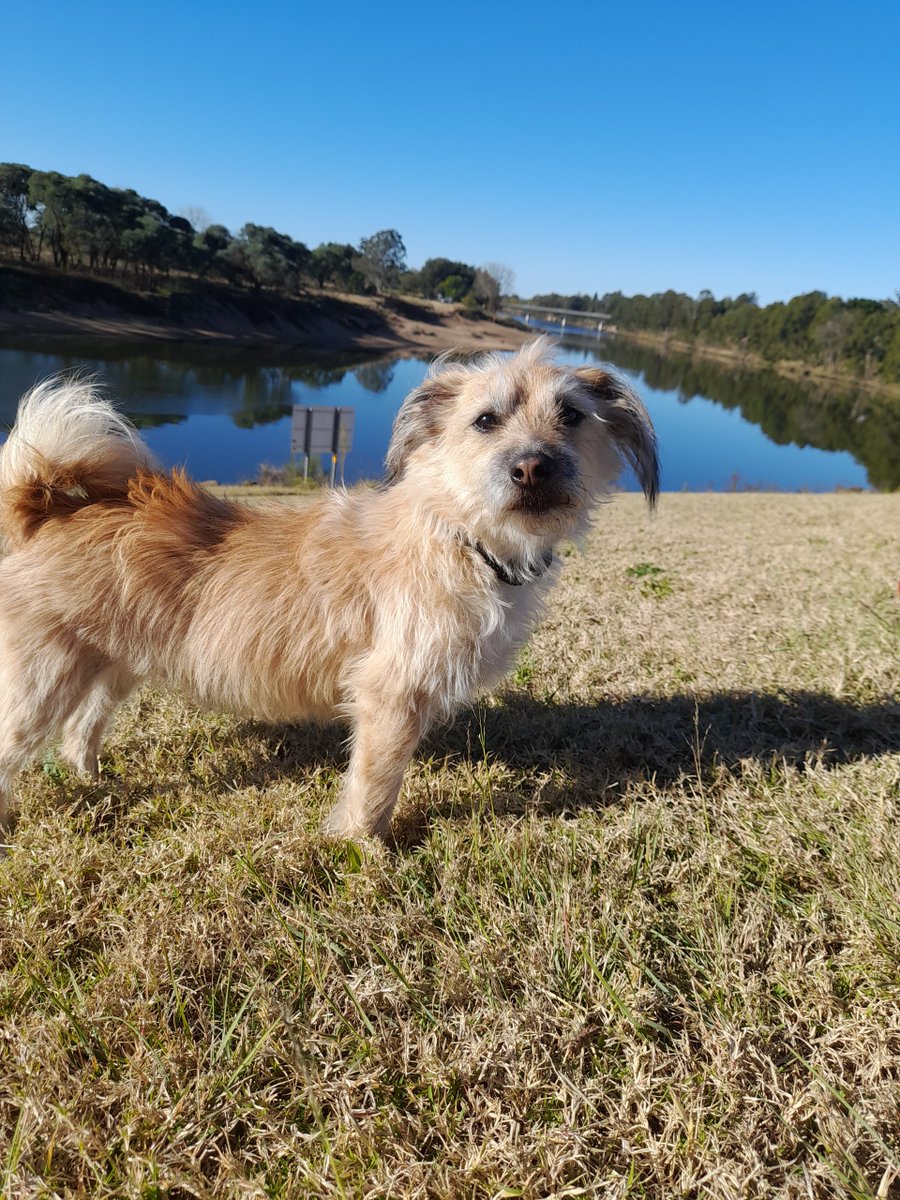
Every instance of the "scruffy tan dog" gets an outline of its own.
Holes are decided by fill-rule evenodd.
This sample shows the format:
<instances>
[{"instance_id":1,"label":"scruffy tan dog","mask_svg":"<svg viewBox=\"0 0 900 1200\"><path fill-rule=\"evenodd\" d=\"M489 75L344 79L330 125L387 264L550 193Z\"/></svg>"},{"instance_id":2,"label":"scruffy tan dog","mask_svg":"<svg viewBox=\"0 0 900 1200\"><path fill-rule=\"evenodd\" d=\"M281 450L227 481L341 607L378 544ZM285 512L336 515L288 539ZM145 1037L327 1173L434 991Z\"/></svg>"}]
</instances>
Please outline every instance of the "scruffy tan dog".
<instances>
[{"instance_id":1,"label":"scruffy tan dog","mask_svg":"<svg viewBox=\"0 0 900 1200\"><path fill-rule=\"evenodd\" d=\"M177 472L161 473L129 423L84 380L45 382L22 399L16 424L0 454L0 526L11 551L0 563L0 820L6 815L13 777L50 739L61 735L63 758L78 771L96 773L103 731L117 706L143 680L181 688L204 705L226 707L271 721L344 715L352 724L352 750L341 797L324 826L333 835L385 834L409 758L428 726L499 679L529 632L554 578L553 545L585 531L593 503L608 492L626 458L652 504L659 485L654 432L640 400L623 380L597 368L566 369L552 363L547 343L539 340L512 357L492 355L470 365L440 361L402 406L395 421L383 487L327 492L305 507L250 507L215 497Z\"/></svg>"}]
</instances>

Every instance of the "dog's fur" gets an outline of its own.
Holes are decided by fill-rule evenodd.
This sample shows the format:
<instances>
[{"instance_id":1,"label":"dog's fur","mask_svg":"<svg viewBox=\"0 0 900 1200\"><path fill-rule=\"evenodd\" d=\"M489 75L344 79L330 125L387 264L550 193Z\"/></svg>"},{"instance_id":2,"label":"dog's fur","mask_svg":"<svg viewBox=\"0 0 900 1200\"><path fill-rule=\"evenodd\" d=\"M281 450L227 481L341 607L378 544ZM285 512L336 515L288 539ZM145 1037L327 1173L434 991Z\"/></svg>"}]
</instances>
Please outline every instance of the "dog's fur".
<instances>
[{"instance_id":1,"label":"dog's fur","mask_svg":"<svg viewBox=\"0 0 900 1200\"><path fill-rule=\"evenodd\" d=\"M60 379L39 385L22 400L15 426L0 453L0 527L11 551L0 562L0 821L6 813L12 779L49 739L61 735L63 760L79 771L96 773L103 731L117 707L142 679L182 688L201 703L238 710L272 722L343 714L352 724L352 752L340 799L325 823L330 834L350 836L386 832L406 765L428 725L500 678L530 630L556 573L549 555L557 541L584 533L593 504L610 490L624 458L632 464L651 504L659 487L655 437L641 401L624 381L598 368L559 368L541 340L511 357L494 355L470 365L440 361L405 401L396 418L383 487L329 492L302 508L241 505L217 498L177 472L162 473L128 422L85 381Z\"/></svg>"}]
</instances>

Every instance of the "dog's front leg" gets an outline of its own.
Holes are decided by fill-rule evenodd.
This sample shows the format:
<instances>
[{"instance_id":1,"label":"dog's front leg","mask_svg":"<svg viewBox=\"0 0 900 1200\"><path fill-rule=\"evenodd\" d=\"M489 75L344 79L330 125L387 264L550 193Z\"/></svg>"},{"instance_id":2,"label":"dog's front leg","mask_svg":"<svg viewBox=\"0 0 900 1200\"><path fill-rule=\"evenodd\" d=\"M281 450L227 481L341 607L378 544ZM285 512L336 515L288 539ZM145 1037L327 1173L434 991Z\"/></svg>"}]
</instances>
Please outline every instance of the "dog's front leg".
<instances>
[{"instance_id":1,"label":"dog's front leg","mask_svg":"<svg viewBox=\"0 0 900 1200\"><path fill-rule=\"evenodd\" d=\"M405 769L419 741L430 723L430 706L426 697L415 694L365 690L350 707L354 718L351 760L344 779L341 797L324 822L324 831L332 837L387 836L391 815L398 797Z\"/></svg>"}]
</instances>

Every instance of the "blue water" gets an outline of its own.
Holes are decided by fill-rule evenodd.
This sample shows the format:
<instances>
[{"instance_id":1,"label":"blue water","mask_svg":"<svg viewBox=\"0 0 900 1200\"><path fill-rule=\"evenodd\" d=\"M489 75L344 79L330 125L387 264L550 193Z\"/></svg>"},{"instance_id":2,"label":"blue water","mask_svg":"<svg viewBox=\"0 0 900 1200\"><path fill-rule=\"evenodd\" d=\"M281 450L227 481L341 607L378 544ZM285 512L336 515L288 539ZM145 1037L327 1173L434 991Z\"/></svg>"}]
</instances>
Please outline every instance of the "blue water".
<instances>
[{"instance_id":1,"label":"blue water","mask_svg":"<svg viewBox=\"0 0 900 1200\"><path fill-rule=\"evenodd\" d=\"M272 363L244 351L204 353L201 361L190 361L191 350L158 348L127 352L120 346L103 350L87 344L59 353L0 347L0 427L11 424L18 396L37 381L61 369L82 368L99 376L122 407L142 425L142 434L165 465L184 464L195 479L234 483L255 477L262 462L280 466L290 459L291 405L335 405L352 407L356 414L353 449L346 461L347 482L380 476L393 418L404 396L422 381L428 362L414 358L383 358L352 366ZM736 405L727 374L713 378L709 389L721 388L724 400L684 389L684 371L677 386L659 386L659 376L670 369L656 360L643 370L628 365L631 353L605 338L567 336L558 349L559 360L576 366L616 360L644 399L658 433L664 490L717 490L738 487L825 490L848 487L892 486L894 459L884 446L895 430L868 426L866 446L880 447L875 481L870 478L860 450L817 448L816 441L832 444L844 418L831 416L827 433L808 432L818 413L816 397L807 392L780 394L787 385L768 376L740 378L740 405ZM789 432L777 432L777 442L741 411L759 406L764 410L766 423ZM859 441L858 416L846 419L848 447ZM637 484L626 472L622 484L631 489ZM793 421L802 434L790 433Z\"/></svg>"},{"instance_id":2,"label":"blue water","mask_svg":"<svg viewBox=\"0 0 900 1200\"><path fill-rule=\"evenodd\" d=\"M701 395L686 397L677 389L650 388L641 372L617 366L641 394L656 429L660 450L662 486L664 490L723 490L738 487L758 487L769 490L833 490L838 487L867 487L867 471L848 451L832 451L794 444L777 445L758 426L743 416L739 409L729 409ZM609 347L602 342L582 351L569 345L562 348L559 358L574 365L592 364L609 356Z\"/></svg>"}]
</instances>

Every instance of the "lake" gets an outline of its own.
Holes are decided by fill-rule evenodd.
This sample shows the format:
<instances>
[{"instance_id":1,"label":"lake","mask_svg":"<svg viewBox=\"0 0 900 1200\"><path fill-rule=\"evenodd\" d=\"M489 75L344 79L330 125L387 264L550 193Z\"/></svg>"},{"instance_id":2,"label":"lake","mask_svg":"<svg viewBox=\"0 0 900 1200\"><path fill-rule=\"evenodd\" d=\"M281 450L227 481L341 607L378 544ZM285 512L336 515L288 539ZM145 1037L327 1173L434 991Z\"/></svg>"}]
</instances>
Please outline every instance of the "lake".
<instances>
[{"instance_id":1,"label":"lake","mask_svg":"<svg viewBox=\"0 0 900 1200\"><path fill-rule=\"evenodd\" d=\"M407 392L421 382L427 367L426 357L343 358L316 362L237 347L152 344L139 347L92 341L55 345L52 353L21 345L0 346L0 429L12 423L18 397L35 382L62 369L81 368L98 375L166 465L184 464L195 479L233 483L255 478L261 464L284 465L291 457L291 406L334 405L355 409L353 448L346 461L346 481L379 477L394 415ZM900 488L900 403L849 391L831 391L781 378L776 373L744 370L676 355L664 355L614 337L570 334L559 340L558 359L575 366L608 362L627 374L643 397L659 435L664 490L727 490L746 488L819 491L845 487ZM624 487L637 487L626 472Z\"/></svg>"}]
</instances>

